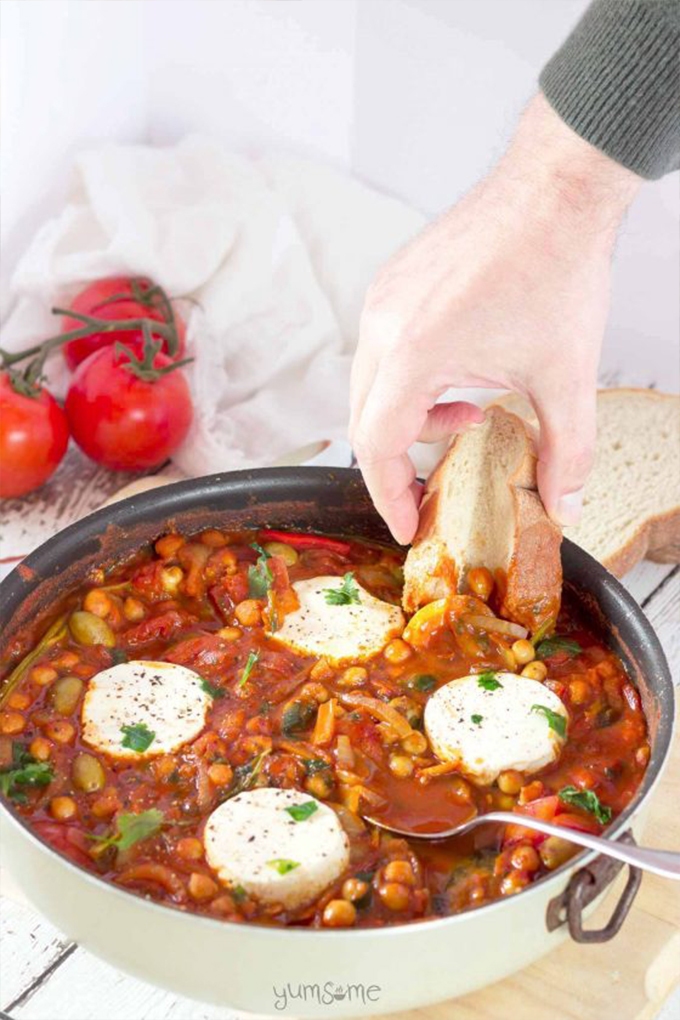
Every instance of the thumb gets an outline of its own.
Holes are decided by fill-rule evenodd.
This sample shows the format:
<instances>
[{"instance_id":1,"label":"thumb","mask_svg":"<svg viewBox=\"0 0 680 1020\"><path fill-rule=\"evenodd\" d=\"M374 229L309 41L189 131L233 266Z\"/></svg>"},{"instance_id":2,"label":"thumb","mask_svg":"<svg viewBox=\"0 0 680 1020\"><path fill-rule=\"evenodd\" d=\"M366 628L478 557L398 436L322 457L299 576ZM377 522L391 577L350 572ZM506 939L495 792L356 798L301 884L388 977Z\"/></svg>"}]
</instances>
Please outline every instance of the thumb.
<instances>
[{"instance_id":1,"label":"thumb","mask_svg":"<svg viewBox=\"0 0 680 1020\"><path fill-rule=\"evenodd\" d=\"M547 395L533 394L533 401L540 427L537 474L539 491L547 512L559 525L566 526L577 524L581 516L583 504L583 488L594 461L596 438L596 384L594 379L591 383L581 381L579 386L565 386L562 392Z\"/></svg>"}]
</instances>

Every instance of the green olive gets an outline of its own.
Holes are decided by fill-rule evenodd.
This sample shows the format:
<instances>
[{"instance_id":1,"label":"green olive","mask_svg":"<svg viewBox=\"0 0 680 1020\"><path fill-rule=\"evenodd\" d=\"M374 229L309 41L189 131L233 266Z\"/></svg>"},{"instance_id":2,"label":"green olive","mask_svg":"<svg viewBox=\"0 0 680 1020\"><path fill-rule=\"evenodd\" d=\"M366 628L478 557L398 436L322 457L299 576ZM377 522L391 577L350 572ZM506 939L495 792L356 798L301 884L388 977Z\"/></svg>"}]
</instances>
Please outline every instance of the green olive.
<instances>
[{"instance_id":1,"label":"green olive","mask_svg":"<svg viewBox=\"0 0 680 1020\"><path fill-rule=\"evenodd\" d=\"M298 553L294 548L287 544L275 541L265 543L263 547L268 554L278 556L283 560L287 566L293 566L298 560Z\"/></svg>"},{"instance_id":2,"label":"green olive","mask_svg":"<svg viewBox=\"0 0 680 1020\"><path fill-rule=\"evenodd\" d=\"M50 703L57 713L64 716L69 716L75 711L84 688L83 680L75 676L65 676L56 681L50 689L49 696Z\"/></svg>"},{"instance_id":3,"label":"green olive","mask_svg":"<svg viewBox=\"0 0 680 1020\"><path fill-rule=\"evenodd\" d=\"M99 760L91 754L85 753L79 753L72 763L72 779L76 788L84 792L93 792L102 789L105 784L105 771Z\"/></svg>"},{"instance_id":4,"label":"green olive","mask_svg":"<svg viewBox=\"0 0 680 1020\"><path fill-rule=\"evenodd\" d=\"M79 610L72 614L69 621L70 631L75 640L82 645L95 645L99 644L109 647L115 646L115 635L109 625L102 619L90 612Z\"/></svg>"}]
</instances>

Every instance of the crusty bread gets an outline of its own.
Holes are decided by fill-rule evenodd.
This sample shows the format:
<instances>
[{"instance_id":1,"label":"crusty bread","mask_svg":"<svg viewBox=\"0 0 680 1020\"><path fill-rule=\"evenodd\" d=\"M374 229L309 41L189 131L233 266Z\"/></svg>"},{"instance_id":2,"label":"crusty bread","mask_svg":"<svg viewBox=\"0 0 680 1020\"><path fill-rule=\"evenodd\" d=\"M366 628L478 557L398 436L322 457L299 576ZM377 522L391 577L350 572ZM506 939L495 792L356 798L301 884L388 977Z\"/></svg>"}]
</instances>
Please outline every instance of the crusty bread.
<instances>
[{"instance_id":1,"label":"crusty bread","mask_svg":"<svg viewBox=\"0 0 680 1020\"><path fill-rule=\"evenodd\" d=\"M502 595L501 613L535 632L551 625L559 608L562 578L560 556L561 532L547 516L536 490L536 460L529 431L521 418L498 407L488 409L485 422L456 436L428 480L421 505L419 530L405 562L403 606L409 612L435 599L466 590L467 571L476 566L487 566L498 579Z\"/></svg>"},{"instance_id":2,"label":"crusty bread","mask_svg":"<svg viewBox=\"0 0 680 1020\"><path fill-rule=\"evenodd\" d=\"M645 389L619 388L599 391L597 415L598 434L595 464L585 488L583 517L579 525L563 530L566 536L589 552L617 576L622 576L644 557L658 562L671 563L680 562L680 397ZM523 398L510 394L493 403L526 418L532 424L536 424L532 408Z\"/></svg>"}]
</instances>

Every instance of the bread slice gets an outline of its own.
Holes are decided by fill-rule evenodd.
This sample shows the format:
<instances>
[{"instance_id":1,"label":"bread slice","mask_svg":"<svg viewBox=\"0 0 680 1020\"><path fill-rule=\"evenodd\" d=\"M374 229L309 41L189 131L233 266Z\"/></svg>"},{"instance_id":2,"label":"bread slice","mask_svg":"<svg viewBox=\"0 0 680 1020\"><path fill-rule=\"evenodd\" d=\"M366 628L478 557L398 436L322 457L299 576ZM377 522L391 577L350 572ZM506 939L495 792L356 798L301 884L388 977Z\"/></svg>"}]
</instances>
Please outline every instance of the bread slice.
<instances>
[{"instance_id":1,"label":"bread slice","mask_svg":"<svg viewBox=\"0 0 680 1020\"><path fill-rule=\"evenodd\" d=\"M618 388L599 391L597 410L598 436L594 468L585 486L583 518L578 525L564 529L564 535L589 552L619 578L645 557L660 563L680 563L680 397L646 389ZM533 409L525 399L509 393L492 404L524 416L530 424L536 425Z\"/></svg>"},{"instance_id":2,"label":"bread slice","mask_svg":"<svg viewBox=\"0 0 680 1020\"><path fill-rule=\"evenodd\" d=\"M405 561L403 604L408 613L433 600L467 590L467 574L471 568L485 566L495 575L501 595L500 613L534 632L547 630L556 620L561 594L560 530L547 516L536 489L536 459L529 430L521 418L498 407L490 407L485 422L456 436L427 482L421 506L419 530Z\"/></svg>"}]
</instances>

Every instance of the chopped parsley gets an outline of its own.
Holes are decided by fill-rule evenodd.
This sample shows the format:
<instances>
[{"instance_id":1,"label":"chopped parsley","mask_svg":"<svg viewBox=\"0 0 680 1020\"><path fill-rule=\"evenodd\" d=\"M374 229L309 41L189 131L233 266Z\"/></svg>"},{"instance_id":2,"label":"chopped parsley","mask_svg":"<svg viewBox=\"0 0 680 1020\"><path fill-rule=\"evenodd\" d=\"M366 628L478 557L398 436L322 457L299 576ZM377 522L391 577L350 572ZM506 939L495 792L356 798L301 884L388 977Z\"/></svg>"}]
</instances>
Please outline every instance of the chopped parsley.
<instances>
[{"instance_id":1,"label":"chopped parsley","mask_svg":"<svg viewBox=\"0 0 680 1020\"><path fill-rule=\"evenodd\" d=\"M247 660L240 679L237 685L239 689L243 688L249 679L253 669L257 662L259 661L260 655L259 651L251 651L248 656Z\"/></svg>"},{"instance_id":2,"label":"chopped parsley","mask_svg":"<svg viewBox=\"0 0 680 1020\"><path fill-rule=\"evenodd\" d=\"M251 788L254 784L256 778L260 772L263 766L264 760L270 752L268 749L263 751L244 764L236 767L234 770L234 778L225 799L229 799L234 796Z\"/></svg>"},{"instance_id":3,"label":"chopped parsley","mask_svg":"<svg viewBox=\"0 0 680 1020\"><path fill-rule=\"evenodd\" d=\"M309 759L305 759L304 764L306 774L310 776L330 768L330 764L322 758L311 758Z\"/></svg>"},{"instance_id":4,"label":"chopped parsley","mask_svg":"<svg viewBox=\"0 0 680 1020\"><path fill-rule=\"evenodd\" d=\"M24 803L27 799L26 794L22 788L47 786L55 776L52 767L48 762L38 761L27 751L25 745L15 742L12 746L13 765L3 768L0 772L0 793L18 803Z\"/></svg>"},{"instance_id":5,"label":"chopped parsley","mask_svg":"<svg viewBox=\"0 0 680 1020\"><path fill-rule=\"evenodd\" d=\"M164 821L164 815L160 810L154 808L138 813L124 813L117 816L116 823L116 830L113 835L106 837L91 836L98 843L100 850L113 846L120 851L126 850L138 842L157 834L160 830Z\"/></svg>"},{"instance_id":6,"label":"chopped parsley","mask_svg":"<svg viewBox=\"0 0 680 1020\"><path fill-rule=\"evenodd\" d=\"M481 724L483 720L483 716L479 714L472 714L471 716L471 720L475 725L479 725Z\"/></svg>"},{"instance_id":7,"label":"chopped parsley","mask_svg":"<svg viewBox=\"0 0 680 1020\"><path fill-rule=\"evenodd\" d=\"M338 589L329 588L324 590L325 600L328 605L339 605L360 604L360 595L359 590L352 572L348 572L343 576L341 585Z\"/></svg>"},{"instance_id":8,"label":"chopped parsley","mask_svg":"<svg viewBox=\"0 0 680 1020\"><path fill-rule=\"evenodd\" d=\"M566 733L567 721L565 716L555 712L548 707L543 705L535 704L531 706L531 712L543 714L548 722L549 728L555 732L560 736L564 737Z\"/></svg>"},{"instance_id":9,"label":"chopped parsley","mask_svg":"<svg viewBox=\"0 0 680 1020\"><path fill-rule=\"evenodd\" d=\"M601 804L599 798L595 792L591 790L580 790L573 786L566 786L560 790L558 796L563 803L576 806L594 815L597 820L600 824L605 825L611 821L612 815L612 810L608 806Z\"/></svg>"},{"instance_id":10,"label":"chopped parsley","mask_svg":"<svg viewBox=\"0 0 680 1020\"><path fill-rule=\"evenodd\" d=\"M487 671L478 675L477 680L478 686L487 691L493 691L503 687L502 683L498 680L495 672L491 671Z\"/></svg>"},{"instance_id":11,"label":"chopped parsley","mask_svg":"<svg viewBox=\"0 0 680 1020\"><path fill-rule=\"evenodd\" d=\"M262 598L266 596L272 585L273 581L273 576L270 568L267 562L269 555L263 547L257 543L251 543L251 547L255 549L258 553L258 558L255 564L250 566L248 570L249 594L250 598Z\"/></svg>"},{"instance_id":12,"label":"chopped parsley","mask_svg":"<svg viewBox=\"0 0 680 1020\"><path fill-rule=\"evenodd\" d=\"M309 702L297 701L291 704L284 712L282 717L281 728L282 732L286 735L306 729L311 722L315 709Z\"/></svg>"},{"instance_id":13,"label":"chopped parsley","mask_svg":"<svg viewBox=\"0 0 680 1020\"><path fill-rule=\"evenodd\" d=\"M318 805L313 799L312 800L289 806L285 810L295 822L302 822L306 820L318 810Z\"/></svg>"},{"instance_id":14,"label":"chopped parsley","mask_svg":"<svg viewBox=\"0 0 680 1020\"><path fill-rule=\"evenodd\" d=\"M231 890L231 894L234 900L238 903L242 901L246 898L247 894L246 889L240 884L235 886Z\"/></svg>"},{"instance_id":15,"label":"chopped parsley","mask_svg":"<svg viewBox=\"0 0 680 1020\"><path fill-rule=\"evenodd\" d=\"M225 693L223 688L212 685L209 681L204 678L201 679L200 685L203 691L207 693L213 700L224 697Z\"/></svg>"},{"instance_id":16,"label":"chopped parsley","mask_svg":"<svg viewBox=\"0 0 680 1020\"><path fill-rule=\"evenodd\" d=\"M565 652L571 657L577 656L582 650L580 644L573 639L556 636L542 640L536 647L536 658L542 660L548 658L561 652Z\"/></svg>"},{"instance_id":17,"label":"chopped parsley","mask_svg":"<svg viewBox=\"0 0 680 1020\"><path fill-rule=\"evenodd\" d=\"M428 692L434 689L437 684L437 679L433 675L427 674L419 674L412 677L408 680L407 685L411 689L423 692Z\"/></svg>"},{"instance_id":18,"label":"chopped parsley","mask_svg":"<svg viewBox=\"0 0 680 1020\"><path fill-rule=\"evenodd\" d=\"M286 859L275 859L265 863L275 870L282 876L286 874L300 866L299 862Z\"/></svg>"},{"instance_id":19,"label":"chopped parsley","mask_svg":"<svg viewBox=\"0 0 680 1020\"><path fill-rule=\"evenodd\" d=\"M128 654L121 648L117 647L109 648L109 653L113 665L116 665L124 663L128 661Z\"/></svg>"},{"instance_id":20,"label":"chopped parsley","mask_svg":"<svg viewBox=\"0 0 680 1020\"><path fill-rule=\"evenodd\" d=\"M147 727L145 723L136 723L134 724L125 724L120 729L123 734L123 738L121 742L122 746L139 753L146 751L155 739L156 734Z\"/></svg>"}]
</instances>

